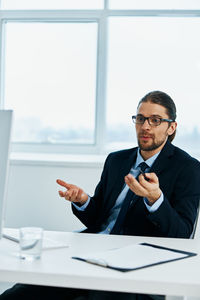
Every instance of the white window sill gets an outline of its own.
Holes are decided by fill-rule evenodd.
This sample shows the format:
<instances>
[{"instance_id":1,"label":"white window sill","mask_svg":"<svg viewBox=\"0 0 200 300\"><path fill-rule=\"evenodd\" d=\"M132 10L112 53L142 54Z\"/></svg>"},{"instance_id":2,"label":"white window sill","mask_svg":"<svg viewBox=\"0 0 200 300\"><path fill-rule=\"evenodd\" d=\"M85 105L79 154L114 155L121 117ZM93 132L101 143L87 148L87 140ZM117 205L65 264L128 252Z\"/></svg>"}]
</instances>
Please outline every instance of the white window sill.
<instances>
[{"instance_id":1,"label":"white window sill","mask_svg":"<svg viewBox=\"0 0 200 300\"><path fill-rule=\"evenodd\" d=\"M98 155L90 154L92 155L84 154L57 154L35 153L29 153L17 152L13 152L10 156L10 161L11 165L25 165L46 166L67 167L103 167L104 162L106 158L106 155Z\"/></svg>"}]
</instances>

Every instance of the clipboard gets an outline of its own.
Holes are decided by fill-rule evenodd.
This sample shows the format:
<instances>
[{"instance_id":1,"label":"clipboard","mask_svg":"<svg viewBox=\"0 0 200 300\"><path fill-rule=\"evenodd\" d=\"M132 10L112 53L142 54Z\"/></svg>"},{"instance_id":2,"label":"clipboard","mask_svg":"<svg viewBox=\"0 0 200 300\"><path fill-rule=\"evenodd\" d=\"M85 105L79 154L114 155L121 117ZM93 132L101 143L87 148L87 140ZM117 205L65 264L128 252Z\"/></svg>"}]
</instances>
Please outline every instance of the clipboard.
<instances>
[{"instance_id":1,"label":"clipboard","mask_svg":"<svg viewBox=\"0 0 200 300\"><path fill-rule=\"evenodd\" d=\"M170 248L148 243L141 243L113 249L97 252L79 256L73 256L72 259L79 260L88 263L115 270L123 272L132 271L154 266L161 264L175 261L195 256L198 254L196 253Z\"/></svg>"}]
</instances>

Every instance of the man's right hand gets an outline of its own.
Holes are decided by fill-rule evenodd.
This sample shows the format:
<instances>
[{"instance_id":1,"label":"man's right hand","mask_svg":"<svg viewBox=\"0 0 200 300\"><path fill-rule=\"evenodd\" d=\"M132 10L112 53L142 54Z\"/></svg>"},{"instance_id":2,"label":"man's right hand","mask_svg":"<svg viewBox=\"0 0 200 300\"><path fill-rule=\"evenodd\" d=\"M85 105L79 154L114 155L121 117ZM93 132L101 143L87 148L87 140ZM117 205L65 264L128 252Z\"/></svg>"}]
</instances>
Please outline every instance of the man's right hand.
<instances>
[{"instance_id":1,"label":"man's right hand","mask_svg":"<svg viewBox=\"0 0 200 300\"><path fill-rule=\"evenodd\" d=\"M61 186L67 189L65 190L67 191L59 191L59 193L60 197L64 197L67 200L71 202L80 203L78 204L82 205L88 200L88 196L82 189L75 185L67 183L65 181L58 179L55 181Z\"/></svg>"}]
</instances>

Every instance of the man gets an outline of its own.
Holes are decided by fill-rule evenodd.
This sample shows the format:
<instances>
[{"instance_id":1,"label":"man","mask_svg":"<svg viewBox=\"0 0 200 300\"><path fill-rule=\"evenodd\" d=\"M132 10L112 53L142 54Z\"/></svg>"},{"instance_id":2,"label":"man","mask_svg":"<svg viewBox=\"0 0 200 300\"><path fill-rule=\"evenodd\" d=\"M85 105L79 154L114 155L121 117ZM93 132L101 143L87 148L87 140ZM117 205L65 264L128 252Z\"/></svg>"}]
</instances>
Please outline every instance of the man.
<instances>
[{"instance_id":1,"label":"man","mask_svg":"<svg viewBox=\"0 0 200 300\"><path fill-rule=\"evenodd\" d=\"M85 232L98 233L168 237L189 238L192 233L198 209L200 193L199 179L200 175L200 163L185 152L171 144L176 132L176 108L172 99L165 93L158 91L154 91L143 97L137 108L137 115L132 117L136 130L138 142L138 147L112 153L107 157L99 184L97 186L93 197L88 196L82 189L59 179L57 183L66 189L59 191L59 195L72 203L73 212L87 228ZM63 296L57 296L55 299L145 299L149 296L120 293L90 291L82 291L67 289L57 289ZM20 295L19 299L25 299L31 286L23 286L17 285L11 290L6 292L0 299L18 299L15 295ZM37 300L42 293L48 296L54 292L47 292L48 288L40 287L32 287L37 292ZM48 291L56 291L53 287ZM19 294L23 287L24 291Z\"/></svg>"},{"instance_id":2,"label":"man","mask_svg":"<svg viewBox=\"0 0 200 300\"><path fill-rule=\"evenodd\" d=\"M148 94L140 101L137 110L137 115L132 117L135 124L139 148L124 150L110 154L106 161L100 182L97 187L94 196L90 198L83 190L74 185L57 180L59 184L66 188L66 191L59 191L60 196L72 202L73 213L83 222L87 228L87 232L111 232L117 217L119 211L119 207L124 200L123 189L125 182L137 197L130 206L125 219L121 233L131 235L137 235L167 237L189 238L192 232L196 216L199 201L200 191L199 183L200 173L200 163L185 152L171 144L175 134L177 125L176 120L176 108L171 98L163 92L156 91ZM144 160L148 166L145 176L149 181L145 180L144 175L140 174L138 180L134 178L139 174L138 165ZM121 195L123 199L119 199Z\"/></svg>"}]
</instances>

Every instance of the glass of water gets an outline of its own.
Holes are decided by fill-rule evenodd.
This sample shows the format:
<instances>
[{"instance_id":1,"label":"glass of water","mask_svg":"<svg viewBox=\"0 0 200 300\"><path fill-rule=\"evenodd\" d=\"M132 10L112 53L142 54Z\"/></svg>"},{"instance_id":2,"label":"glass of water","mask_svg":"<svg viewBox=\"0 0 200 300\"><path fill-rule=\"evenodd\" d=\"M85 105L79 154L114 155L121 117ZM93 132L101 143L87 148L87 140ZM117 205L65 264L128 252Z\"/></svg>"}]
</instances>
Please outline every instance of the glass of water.
<instances>
[{"instance_id":1,"label":"glass of water","mask_svg":"<svg viewBox=\"0 0 200 300\"><path fill-rule=\"evenodd\" d=\"M20 258L22 259L29 260L33 260L38 259L41 257L42 249L42 243L43 233L43 229L38 227L23 227L21 228L20 229Z\"/></svg>"}]
</instances>

